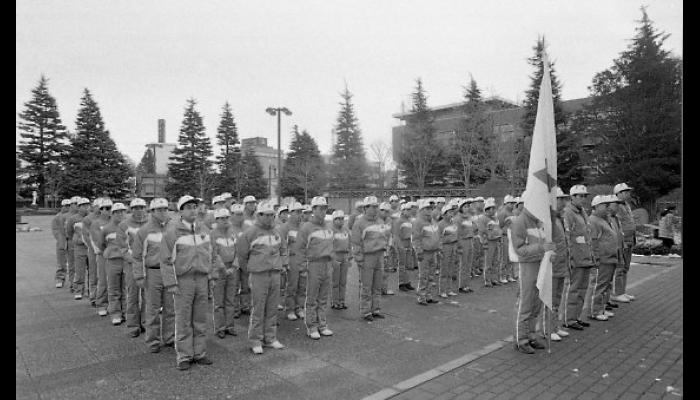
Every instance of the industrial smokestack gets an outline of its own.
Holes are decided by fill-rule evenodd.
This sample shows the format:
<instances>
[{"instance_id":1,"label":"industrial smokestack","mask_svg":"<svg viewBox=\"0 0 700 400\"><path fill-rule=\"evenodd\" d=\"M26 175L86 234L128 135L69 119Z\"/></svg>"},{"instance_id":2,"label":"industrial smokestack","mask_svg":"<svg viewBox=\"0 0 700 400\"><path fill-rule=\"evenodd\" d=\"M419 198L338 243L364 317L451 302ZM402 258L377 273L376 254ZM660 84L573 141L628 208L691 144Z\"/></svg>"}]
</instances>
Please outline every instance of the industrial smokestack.
<instances>
[{"instance_id":1,"label":"industrial smokestack","mask_svg":"<svg viewBox=\"0 0 700 400\"><path fill-rule=\"evenodd\" d=\"M163 119L158 119L158 143L165 143L165 120Z\"/></svg>"}]
</instances>

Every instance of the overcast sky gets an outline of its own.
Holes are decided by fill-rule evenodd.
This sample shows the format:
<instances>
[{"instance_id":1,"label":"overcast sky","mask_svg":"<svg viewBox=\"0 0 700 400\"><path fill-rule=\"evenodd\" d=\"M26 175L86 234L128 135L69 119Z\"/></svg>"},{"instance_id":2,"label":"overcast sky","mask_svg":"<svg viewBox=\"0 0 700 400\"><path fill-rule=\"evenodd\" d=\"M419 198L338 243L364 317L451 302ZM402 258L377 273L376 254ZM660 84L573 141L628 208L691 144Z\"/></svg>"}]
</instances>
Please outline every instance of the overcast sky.
<instances>
[{"instance_id":1,"label":"overcast sky","mask_svg":"<svg viewBox=\"0 0 700 400\"><path fill-rule=\"evenodd\" d=\"M608 68L634 35L643 3L656 28L670 34L665 48L682 57L682 0L406 1L146 1L23 1L16 1L16 113L22 111L42 73L49 79L49 91L57 100L60 116L69 130L75 130L75 119L84 87L89 88L100 107L106 125L120 149L138 163L145 149L144 145L157 139L157 118L166 119L167 142L176 142L187 98L194 97L213 144L224 101L231 104L240 137L264 136L276 148L277 121L264 110L270 106L287 106L294 115L282 118L282 148L287 150L292 124L309 131L324 154L331 151L331 131L339 110L340 95L346 81L352 94L366 147L378 140L391 145L391 128L399 122L391 116L400 111L402 101L408 108L416 77L422 77L430 107L460 101L471 72L486 96L496 95L515 101L522 101L533 71L526 61L539 34L545 34L565 100L587 96L593 74Z\"/></svg>"}]
</instances>

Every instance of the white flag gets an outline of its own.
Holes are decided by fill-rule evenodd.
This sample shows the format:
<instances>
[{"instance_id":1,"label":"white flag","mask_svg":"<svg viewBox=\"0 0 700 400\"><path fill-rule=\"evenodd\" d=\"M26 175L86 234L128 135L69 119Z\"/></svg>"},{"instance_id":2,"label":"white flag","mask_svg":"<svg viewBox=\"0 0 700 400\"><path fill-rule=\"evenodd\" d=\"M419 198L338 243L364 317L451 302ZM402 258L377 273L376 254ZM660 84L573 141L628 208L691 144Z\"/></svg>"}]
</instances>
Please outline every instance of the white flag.
<instances>
[{"instance_id":1,"label":"white flag","mask_svg":"<svg viewBox=\"0 0 700 400\"><path fill-rule=\"evenodd\" d=\"M533 133L526 188L523 198L524 202L524 208L542 222L546 240L552 242L552 226L550 209L555 208L556 202L556 195L557 161L555 123L549 64L547 56L543 51L543 63L544 71L540 87L537 112ZM540 267L537 283L540 298L548 307L552 307L552 267L550 254L544 257Z\"/></svg>"}]
</instances>

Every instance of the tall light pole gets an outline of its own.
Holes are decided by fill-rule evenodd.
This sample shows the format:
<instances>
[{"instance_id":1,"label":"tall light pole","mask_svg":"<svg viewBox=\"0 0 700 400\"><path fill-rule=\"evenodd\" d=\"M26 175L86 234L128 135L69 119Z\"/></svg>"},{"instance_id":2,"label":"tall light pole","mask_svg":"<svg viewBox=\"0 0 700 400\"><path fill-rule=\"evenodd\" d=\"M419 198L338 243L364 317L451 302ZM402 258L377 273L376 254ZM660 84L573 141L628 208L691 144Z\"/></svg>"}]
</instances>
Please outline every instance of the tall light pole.
<instances>
[{"instance_id":1,"label":"tall light pole","mask_svg":"<svg viewBox=\"0 0 700 400\"><path fill-rule=\"evenodd\" d=\"M267 107L266 112L273 116L277 115L277 122L278 130L277 134L278 142L278 167L277 171L278 179L278 196L277 203L281 205L281 183L280 179L281 169L281 114L283 113L288 116L292 115L291 111L285 107Z\"/></svg>"}]
</instances>

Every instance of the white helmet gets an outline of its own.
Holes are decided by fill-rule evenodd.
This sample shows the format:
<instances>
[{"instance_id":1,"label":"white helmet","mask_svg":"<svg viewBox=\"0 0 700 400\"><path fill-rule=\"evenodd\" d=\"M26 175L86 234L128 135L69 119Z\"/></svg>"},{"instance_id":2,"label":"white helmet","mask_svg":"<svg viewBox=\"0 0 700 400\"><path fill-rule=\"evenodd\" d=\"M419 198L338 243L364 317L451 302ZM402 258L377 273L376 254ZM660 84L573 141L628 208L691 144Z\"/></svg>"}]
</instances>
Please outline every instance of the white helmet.
<instances>
[{"instance_id":1,"label":"white helmet","mask_svg":"<svg viewBox=\"0 0 700 400\"><path fill-rule=\"evenodd\" d=\"M254 196L248 195L249 196L245 196L245 199L244 197L243 202L244 204L250 202L257 202L256 198Z\"/></svg>"},{"instance_id":2,"label":"white helmet","mask_svg":"<svg viewBox=\"0 0 700 400\"><path fill-rule=\"evenodd\" d=\"M222 196L218 195L220 196L214 196L212 199L212 205L217 203L224 202L225 202L225 200Z\"/></svg>"},{"instance_id":3,"label":"white helmet","mask_svg":"<svg viewBox=\"0 0 700 400\"><path fill-rule=\"evenodd\" d=\"M284 204L286 205L281 205L278 209L278 215L285 211L289 211L289 209L288 205Z\"/></svg>"},{"instance_id":4,"label":"white helmet","mask_svg":"<svg viewBox=\"0 0 700 400\"><path fill-rule=\"evenodd\" d=\"M164 198L154 198L150 203L149 209L154 210L152 209L163 208L168 208L169 204L167 200Z\"/></svg>"},{"instance_id":5,"label":"white helmet","mask_svg":"<svg viewBox=\"0 0 700 400\"><path fill-rule=\"evenodd\" d=\"M118 203L114 203L111 210L113 214L116 211L123 210L127 210L127 208L123 203L117 202Z\"/></svg>"},{"instance_id":6,"label":"white helmet","mask_svg":"<svg viewBox=\"0 0 700 400\"><path fill-rule=\"evenodd\" d=\"M355 202L355 208L362 208L364 207L364 203L363 200L359 200Z\"/></svg>"},{"instance_id":7,"label":"white helmet","mask_svg":"<svg viewBox=\"0 0 700 400\"><path fill-rule=\"evenodd\" d=\"M570 191L570 195L572 196L578 194L583 194L587 195L588 194L587 189L584 185L575 185L571 187Z\"/></svg>"},{"instance_id":8,"label":"white helmet","mask_svg":"<svg viewBox=\"0 0 700 400\"><path fill-rule=\"evenodd\" d=\"M557 186L555 190L556 190L556 196L557 198L564 197L570 197L569 195L563 192L561 188Z\"/></svg>"},{"instance_id":9,"label":"white helmet","mask_svg":"<svg viewBox=\"0 0 700 400\"><path fill-rule=\"evenodd\" d=\"M70 201L72 202L70 203L74 203L77 204L78 202L81 198L80 196L74 196L72 197L71 197Z\"/></svg>"},{"instance_id":10,"label":"white helmet","mask_svg":"<svg viewBox=\"0 0 700 400\"><path fill-rule=\"evenodd\" d=\"M503 204L514 203L515 203L515 198L512 196L508 194L504 196Z\"/></svg>"},{"instance_id":11,"label":"white helmet","mask_svg":"<svg viewBox=\"0 0 700 400\"><path fill-rule=\"evenodd\" d=\"M274 214L275 212L273 207L271 203L266 202L262 202L257 205L256 209L256 213L261 214L259 213L266 214Z\"/></svg>"},{"instance_id":12,"label":"white helmet","mask_svg":"<svg viewBox=\"0 0 700 400\"><path fill-rule=\"evenodd\" d=\"M607 203L607 196L601 195L595 195L591 202L591 206L594 207L598 205L603 203Z\"/></svg>"},{"instance_id":13,"label":"white helmet","mask_svg":"<svg viewBox=\"0 0 700 400\"><path fill-rule=\"evenodd\" d=\"M92 203L92 206L100 208L99 207L99 206L103 199L102 197L98 197L94 199Z\"/></svg>"},{"instance_id":14,"label":"white helmet","mask_svg":"<svg viewBox=\"0 0 700 400\"><path fill-rule=\"evenodd\" d=\"M446 203L446 199L443 197L437 197L435 200L436 203Z\"/></svg>"},{"instance_id":15,"label":"white helmet","mask_svg":"<svg viewBox=\"0 0 700 400\"><path fill-rule=\"evenodd\" d=\"M303 208L302 212L310 212L308 213L312 212L312 209L310 205L306 204L302 206L304 207Z\"/></svg>"},{"instance_id":16,"label":"white helmet","mask_svg":"<svg viewBox=\"0 0 700 400\"><path fill-rule=\"evenodd\" d=\"M328 205L326 200L325 197L319 196L315 196L317 197L313 197L311 201L311 207L318 206L326 206Z\"/></svg>"},{"instance_id":17,"label":"white helmet","mask_svg":"<svg viewBox=\"0 0 700 400\"><path fill-rule=\"evenodd\" d=\"M374 205L379 205L378 199L374 196L368 196L364 198L363 202L363 206Z\"/></svg>"},{"instance_id":18,"label":"white helmet","mask_svg":"<svg viewBox=\"0 0 700 400\"><path fill-rule=\"evenodd\" d=\"M290 203L289 210L290 212L295 211L303 211L304 209L303 205L299 202L295 202L291 204Z\"/></svg>"},{"instance_id":19,"label":"white helmet","mask_svg":"<svg viewBox=\"0 0 700 400\"><path fill-rule=\"evenodd\" d=\"M228 199L233 197L231 193L229 192L225 192L220 195L220 197L225 200L224 201Z\"/></svg>"},{"instance_id":20,"label":"white helmet","mask_svg":"<svg viewBox=\"0 0 700 400\"><path fill-rule=\"evenodd\" d=\"M495 199L492 197L490 197L486 199L484 203L484 210L490 207L495 207L496 205Z\"/></svg>"},{"instance_id":21,"label":"white helmet","mask_svg":"<svg viewBox=\"0 0 700 400\"><path fill-rule=\"evenodd\" d=\"M332 214L332 219L334 220L338 218L344 218L345 214L344 214L343 210L335 210Z\"/></svg>"},{"instance_id":22,"label":"white helmet","mask_svg":"<svg viewBox=\"0 0 700 400\"><path fill-rule=\"evenodd\" d=\"M379 206L379 210L388 211L392 210L391 209L391 207L389 203L387 202L382 202Z\"/></svg>"},{"instance_id":23,"label":"white helmet","mask_svg":"<svg viewBox=\"0 0 700 400\"><path fill-rule=\"evenodd\" d=\"M614 190L613 191L616 196L619 192L627 190L632 190L632 187L630 187L625 183L619 183L614 186Z\"/></svg>"},{"instance_id":24,"label":"white helmet","mask_svg":"<svg viewBox=\"0 0 700 400\"><path fill-rule=\"evenodd\" d=\"M107 198L103 199L102 199L100 203L99 208L107 207L111 207L110 208L113 206L113 202L109 199L105 199Z\"/></svg>"},{"instance_id":25,"label":"white helmet","mask_svg":"<svg viewBox=\"0 0 700 400\"><path fill-rule=\"evenodd\" d=\"M446 205L442 207L441 212L444 215L447 211L455 209L455 205L453 204L446 204Z\"/></svg>"},{"instance_id":26,"label":"white helmet","mask_svg":"<svg viewBox=\"0 0 700 400\"><path fill-rule=\"evenodd\" d=\"M474 198L472 202L485 202L484 198L480 196L479 196L475 198Z\"/></svg>"},{"instance_id":27,"label":"white helmet","mask_svg":"<svg viewBox=\"0 0 700 400\"><path fill-rule=\"evenodd\" d=\"M407 202L400 205L400 210L403 211L409 210L411 207L411 202Z\"/></svg>"},{"instance_id":28,"label":"white helmet","mask_svg":"<svg viewBox=\"0 0 700 400\"><path fill-rule=\"evenodd\" d=\"M136 207L140 206L147 207L147 205L144 199L138 198L134 198L130 203L130 208Z\"/></svg>"},{"instance_id":29,"label":"white helmet","mask_svg":"<svg viewBox=\"0 0 700 400\"><path fill-rule=\"evenodd\" d=\"M225 208L221 208L214 211L214 218L228 218L230 215L229 211Z\"/></svg>"},{"instance_id":30,"label":"white helmet","mask_svg":"<svg viewBox=\"0 0 700 400\"><path fill-rule=\"evenodd\" d=\"M230 207L231 213L237 213L242 214L244 211L244 205L240 204L234 204Z\"/></svg>"},{"instance_id":31,"label":"white helmet","mask_svg":"<svg viewBox=\"0 0 700 400\"><path fill-rule=\"evenodd\" d=\"M91 204L90 200L87 198L83 198L85 197L79 199L77 203L79 206L85 204Z\"/></svg>"},{"instance_id":32,"label":"white helmet","mask_svg":"<svg viewBox=\"0 0 700 400\"><path fill-rule=\"evenodd\" d=\"M419 211L423 209L431 206L430 201L427 199L419 199L417 203Z\"/></svg>"},{"instance_id":33,"label":"white helmet","mask_svg":"<svg viewBox=\"0 0 700 400\"><path fill-rule=\"evenodd\" d=\"M69 199L63 199L61 202L61 206L71 205L69 204L71 204L71 200Z\"/></svg>"},{"instance_id":34,"label":"white helmet","mask_svg":"<svg viewBox=\"0 0 700 400\"><path fill-rule=\"evenodd\" d=\"M188 195L184 195L178 200L177 207L178 210L182 210L182 207L186 204L191 202L198 203L199 201L198 199L193 197L193 196Z\"/></svg>"}]
</instances>

